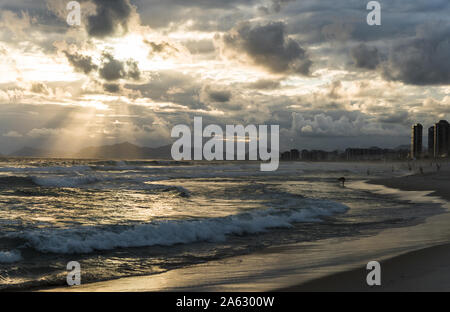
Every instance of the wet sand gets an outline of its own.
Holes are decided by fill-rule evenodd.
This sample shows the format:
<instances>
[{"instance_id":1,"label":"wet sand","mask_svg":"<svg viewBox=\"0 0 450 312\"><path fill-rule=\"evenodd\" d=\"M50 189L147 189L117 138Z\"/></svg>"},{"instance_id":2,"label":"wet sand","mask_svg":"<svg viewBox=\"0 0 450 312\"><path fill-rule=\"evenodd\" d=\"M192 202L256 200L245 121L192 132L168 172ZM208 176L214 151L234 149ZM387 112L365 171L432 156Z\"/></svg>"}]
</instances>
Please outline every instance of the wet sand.
<instances>
[{"instance_id":1,"label":"wet sand","mask_svg":"<svg viewBox=\"0 0 450 312\"><path fill-rule=\"evenodd\" d=\"M353 291L360 292L385 291L450 291L450 244L447 244L423 249L411 252L380 262L381 270L381 286L368 286L364 278L370 272L364 267L323 277L303 284L285 288L278 291L305 292L314 292L318 291L327 292L334 292L338 291L343 292Z\"/></svg>"},{"instance_id":2,"label":"wet sand","mask_svg":"<svg viewBox=\"0 0 450 312\"><path fill-rule=\"evenodd\" d=\"M448 169L437 172L430 172L422 174L417 174L403 177L384 179L374 179L366 183L382 185L391 188L399 189L405 191L433 191L430 195L442 197L448 201L450 201L450 170Z\"/></svg>"},{"instance_id":3,"label":"wet sand","mask_svg":"<svg viewBox=\"0 0 450 312\"><path fill-rule=\"evenodd\" d=\"M298 285L281 289L279 291L450 291L450 244L444 244L407 253L381 262L381 286L368 286L362 276L367 276L369 271L364 267L334 274L317 279ZM450 170L443 170L439 172L431 172L395 178L383 179L375 179L366 183L380 185L405 191L430 191L429 196L438 196L450 202Z\"/></svg>"}]
</instances>

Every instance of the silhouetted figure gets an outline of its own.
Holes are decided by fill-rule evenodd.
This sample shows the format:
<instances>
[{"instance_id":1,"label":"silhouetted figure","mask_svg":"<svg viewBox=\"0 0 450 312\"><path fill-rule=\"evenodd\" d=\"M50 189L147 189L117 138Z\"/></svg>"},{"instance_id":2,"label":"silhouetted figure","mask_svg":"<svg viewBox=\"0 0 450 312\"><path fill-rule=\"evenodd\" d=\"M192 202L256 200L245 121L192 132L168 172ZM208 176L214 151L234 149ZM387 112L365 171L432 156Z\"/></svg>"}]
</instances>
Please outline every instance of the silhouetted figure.
<instances>
[{"instance_id":1,"label":"silhouetted figure","mask_svg":"<svg viewBox=\"0 0 450 312\"><path fill-rule=\"evenodd\" d=\"M337 180L342 183L342 187L346 186L345 185L345 181L346 181L345 177L341 177Z\"/></svg>"},{"instance_id":2,"label":"silhouetted figure","mask_svg":"<svg viewBox=\"0 0 450 312\"><path fill-rule=\"evenodd\" d=\"M424 172L424 171L422 167L420 167L420 172L423 176Z\"/></svg>"},{"instance_id":3,"label":"silhouetted figure","mask_svg":"<svg viewBox=\"0 0 450 312\"><path fill-rule=\"evenodd\" d=\"M440 166L441 168L440 164L436 163L436 168L439 173L440 170Z\"/></svg>"},{"instance_id":4,"label":"silhouetted figure","mask_svg":"<svg viewBox=\"0 0 450 312\"><path fill-rule=\"evenodd\" d=\"M367 170L367 174L369 177L370 173L370 170L368 168Z\"/></svg>"}]
</instances>

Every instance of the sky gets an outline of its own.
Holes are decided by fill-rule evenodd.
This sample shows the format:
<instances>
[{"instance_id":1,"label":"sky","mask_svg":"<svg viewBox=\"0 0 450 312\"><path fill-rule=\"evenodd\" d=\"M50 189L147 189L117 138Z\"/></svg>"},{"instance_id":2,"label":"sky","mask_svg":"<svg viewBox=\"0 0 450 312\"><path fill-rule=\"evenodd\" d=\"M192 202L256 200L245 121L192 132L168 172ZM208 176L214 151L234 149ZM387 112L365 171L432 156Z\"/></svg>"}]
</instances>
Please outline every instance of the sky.
<instances>
[{"instance_id":1,"label":"sky","mask_svg":"<svg viewBox=\"0 0 450 312\"><path fill-rule=\"evenodd\" d=\"M24 146L71 151L90 146L127 142L153 147L170 144L172 127L179 124L192 125L194 116L203 116L203 124L234 125L263 124L280 126L280 149L294 148L334 150L349 147L393 147L409 143L412 123L420 122L426 128L441 119L450 119L450 0L381 0L381 25L367 25L367 0L81 0L81 24L72 26L67 23L67 0L0 0L0 154L8 154Z\"/></svg>"}]
</instances>

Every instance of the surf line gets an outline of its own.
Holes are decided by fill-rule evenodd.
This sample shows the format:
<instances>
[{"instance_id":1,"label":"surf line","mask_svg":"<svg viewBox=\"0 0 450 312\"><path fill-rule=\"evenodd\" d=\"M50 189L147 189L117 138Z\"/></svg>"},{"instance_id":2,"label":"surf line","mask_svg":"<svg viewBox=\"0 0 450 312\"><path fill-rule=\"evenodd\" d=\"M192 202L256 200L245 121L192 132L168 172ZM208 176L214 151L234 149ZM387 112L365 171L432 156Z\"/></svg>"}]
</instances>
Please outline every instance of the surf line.
<instances>
[{"instance_id":1,"label":"surf line","mask_svg":"<svg viewBox=\"0 0 450 312\"><path fill-rule=\"evenodd\" d=\"M270 140L268 137L269 130L267 125L248 125L244 127L243 125L225 125L225 131L218 125L213 124L206 126L203 130L203 124L202 117L194 117L193 150L192 147L192 134L189 126L181 124L173 127L171 134L171 138L180 138L173 143L171 150L171 154L173 159L178 161L183 160L192 160L192 153L194 160L228 160L246 160L246 147L248 144L248 160L262 160L260 167L260 171L274 171L278 169L279 163L279 125L270 125ZM203 144L205 138L211 138ZM224 158L224 144L226 149ZM235 143L237 147L235 154Z\"/></svg>"}]
</instances>

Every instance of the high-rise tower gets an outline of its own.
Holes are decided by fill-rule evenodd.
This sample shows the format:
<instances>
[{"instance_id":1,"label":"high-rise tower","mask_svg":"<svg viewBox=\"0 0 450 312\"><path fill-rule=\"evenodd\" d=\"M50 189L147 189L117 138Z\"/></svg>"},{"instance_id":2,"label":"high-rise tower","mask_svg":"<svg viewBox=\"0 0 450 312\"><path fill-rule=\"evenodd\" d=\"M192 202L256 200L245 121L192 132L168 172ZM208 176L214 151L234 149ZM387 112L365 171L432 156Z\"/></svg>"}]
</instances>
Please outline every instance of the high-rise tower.
<instances>
[{"instance_id":1,"label":"high-rise tower","mask_svg":"<svg viewBox=\"0 0 450 312\"><path fill-rule=\"evenodd\" d=\"M419 123L412 126L411 145L411 158L421 158L422 154L422 144L423 130L423 126Z\"/></svg>"},{"instance_id":2,"label":"high-rise tower","mask_svg":"<svg viewBox=\"0 0 450 312\"><path fill-rule=\"evenodd\" d=\"M428 153L429 157L434 157L434 144L435 134L434 136L435 130L435 126L432 126L428 128Z\"/></svg>"},{"instance_id":3,"label":"high-rise tower","mask_svg":"<svg viewBox=\"0 0 450 312\"><path fill-rule=\"evenodd\" d=\"M450 138L449 131L450 126L448 122L446 120L442 120L435 124L434 139L434 156L437 157L447 157L449 154L449 143Z\"/></svg>"}]
</instances>

